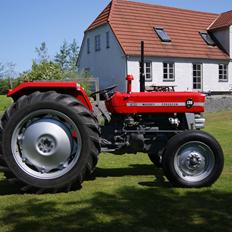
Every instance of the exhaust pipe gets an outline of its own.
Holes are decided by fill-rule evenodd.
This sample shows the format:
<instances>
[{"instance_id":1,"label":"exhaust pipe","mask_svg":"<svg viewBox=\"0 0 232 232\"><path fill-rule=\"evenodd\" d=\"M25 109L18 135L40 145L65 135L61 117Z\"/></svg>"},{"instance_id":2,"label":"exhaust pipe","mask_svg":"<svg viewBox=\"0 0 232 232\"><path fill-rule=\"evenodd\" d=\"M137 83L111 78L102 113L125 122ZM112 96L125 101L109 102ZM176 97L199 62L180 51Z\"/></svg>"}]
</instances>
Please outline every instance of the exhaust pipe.
<instances>
[{"instance_id":1,"label":"exhaust pipe","mask_svg":"<svg viewBox=\"0 0 232 232\"><path fill-rule=\"evenodd\" d=\"M144 41L141 41L141 54L140 69L140 92L145 92L145 79L144 64Z\"/></svg>"}]
</instances>

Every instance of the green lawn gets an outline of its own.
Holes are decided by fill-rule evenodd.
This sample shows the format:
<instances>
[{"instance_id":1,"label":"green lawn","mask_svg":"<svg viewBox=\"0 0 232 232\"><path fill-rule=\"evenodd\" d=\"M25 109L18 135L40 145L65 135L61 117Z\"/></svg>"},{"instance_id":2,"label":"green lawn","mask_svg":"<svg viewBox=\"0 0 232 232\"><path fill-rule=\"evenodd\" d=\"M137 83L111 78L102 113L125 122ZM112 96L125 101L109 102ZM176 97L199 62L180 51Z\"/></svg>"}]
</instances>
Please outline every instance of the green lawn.
<instances>
[{"instance_id":1,"label":"green lawn","mask_svg":"<svg viewBox=\"0 0 232 232\"><path fill-rule=\"evenodd\" d=\"M6 96L0 95L0 115L2 115L2 113L9 105L12 101L11 102L11 98L7 98Z\"/></svg>"},{"instance_id":2,"label":"green lawn","mask_svg":"<svg viewBox=\"0 0 232 232\"><path fill-rule=\"evenodd\" d=\"M38 195L28 194L22 195L14 185L8 184L2 176L0 183L0 232L10 231L19 232L38 232L79 231L89 232L94 231L103 232L108 231L112 232L131 231L140 232L144 231L159 232L192 232L198 231L205 232L210 231L214 232L219 231L227 232L231 231L232 225L232 124L232 112L224 112L207 114L207 130L218 138L222 145L225 153L225 166L223 174L219 180L211 188L195 189L187 189L173 188L164 178L161 171L155 168L150 162L146 155L142 154L137 155L115 156L108 154L102 154L95 174L96 179L84 182L82 190L68 193Z\"/></svg>"}]
</instances>

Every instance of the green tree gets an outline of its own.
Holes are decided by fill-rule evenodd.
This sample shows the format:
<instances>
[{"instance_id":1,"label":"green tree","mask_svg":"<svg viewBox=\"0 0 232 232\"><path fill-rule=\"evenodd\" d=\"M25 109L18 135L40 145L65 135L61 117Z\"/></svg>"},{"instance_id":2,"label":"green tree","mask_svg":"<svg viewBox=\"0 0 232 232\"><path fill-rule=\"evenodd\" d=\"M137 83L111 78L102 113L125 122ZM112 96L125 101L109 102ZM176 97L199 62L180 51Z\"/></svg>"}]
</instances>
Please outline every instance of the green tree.
<instances>
[{"instance_id":1,"label":"green tree","mask_svg":"<svg viewBox=\"0 0 232 232\"><path fill-rule=\"evenodd\" d=\"M28 82L42 80L46 81L49 80L60 80L63 78L62 71L59 65L51 61L47 62L43 61L44 62L40 63L39 64L34 61L33 60L32 69L32 70L23 74L20 78L20 79L22 82L26 81Z\"/></svg>"},{"instance_id":2,"label":"green tree","mask_svg":"<svg viewBox=\"0 0 232 232\"><path fill-rule=\"evenodd\" d=\"M0 61L0 78L1 80L4 76L4 66Z\"/></svg>"},{"instance_id":3,"label":"green tree","mask_svg":"<svg viewBox=\"0 0 232 232\"><path fill-rule=\"evenodd\" d=\"M71 44L70 43L69 59L69 70L72 71L77 71L77 61L79 54L79 46L77 44L75 38Z\"/></svg>"},{"instance_id":4,"label":"green tree","mask_svg":"<svg viewBox=\"0 0 232 232\"><path fill-rule=\"evenodd\" d=\"M48 62L49 60L48 50L47 46L45 42L42 42L39 48L36 47L35 50L37 54L37 58L36 61L37 63Z\"/></svg>"},{"instance_id":5,"label":"green tree","mask_svg":"<svg viewBox=\"0 0 232 232\"><path fill-rule=\"evenodd\" d=\"M12 81L16 76L15 68L15 64L11 62L9 62L5 64L0 63L0 72L1 86L0 84L1 91L5 92L6 89L9 89L13 87L12 85Z\"/></svg>"},{"instance_id":6,"label":"green tree","mask_svg":"<svg viewBox=\"0 0 232 232\"><path fill-rule=\"evenodd\" d=\"M8 80L9 89L10 88L12 89L13 88L12 81L16 76L15 67L16 65L14 63L10 62L8 62L5 66L4 78Z\"/></svg>"},{"instance_id":7,"label":"green tree","mask_svg":"<svg viewBox=\"0 0 232 232\"><path fill-rule=\"evenodd\" d=\"M60 67L63 72L67 71L69 68L69 63L70 49L66 41L65 40L60 48L59 52L55 55L55 63L57 63Z\"/></svg>"}]
</instances>

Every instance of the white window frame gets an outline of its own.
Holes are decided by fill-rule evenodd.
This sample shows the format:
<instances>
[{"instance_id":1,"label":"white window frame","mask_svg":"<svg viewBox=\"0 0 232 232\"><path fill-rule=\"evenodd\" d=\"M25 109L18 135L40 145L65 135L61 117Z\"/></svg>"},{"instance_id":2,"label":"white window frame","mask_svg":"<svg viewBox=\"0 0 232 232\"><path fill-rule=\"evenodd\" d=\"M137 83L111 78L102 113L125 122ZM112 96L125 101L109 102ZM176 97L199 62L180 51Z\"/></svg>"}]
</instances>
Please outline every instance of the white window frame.
<instances>
[{"instance_id":1,"label":"white window frame","mask_svg":"<svg viewBox=\"0 0 232 232\"><path fill-rule=\"evenodd\" d=\"M193 90L202 90L203 86L203 64L201 63L194 63L192 64L193 72ZM193 67L196 66L196 68ZM199 74L200 72L200 76Z\"/></svg>"},{"instance_id":2,"label":"white window frame","mask_svg":"<svg viewBox=\"0 0 232 232\"><path fill-rule=\"evenodd\" d=\"M163 82L175 82L175 63L173 62L163 62Z\"/></svg>"},{"instance_id":3,"label":"white window frame","mask_svg":"<svg viewBox=\"0 0 232 232\"><path fill-rule=\"evenodd\" d=\"M152 62L150 61L145 61L144 66L145 80L147 82L152 82L153 78L152 73Z\"/></svg>"},{"instance_id":4,"label":"white window frame","mask_svg":"<svg viewBox=\"0 0 232 232\"><path fill-rule=\"evenodd\" d=\"M95 50L96 52L101 51L101 38L100 34L99 34L95 36Z\"/></svg>"},{"instance_id":5,"label":"white window frame","mask_svg":"<svg viewBox=\"0 0 232 232\"><path fill-rule=\"evenodd\" d=\"M219 78L219 82L228 82L228 64L219 64L218 67L219 71L218 72Z\"/></svg>"}]
</instances>

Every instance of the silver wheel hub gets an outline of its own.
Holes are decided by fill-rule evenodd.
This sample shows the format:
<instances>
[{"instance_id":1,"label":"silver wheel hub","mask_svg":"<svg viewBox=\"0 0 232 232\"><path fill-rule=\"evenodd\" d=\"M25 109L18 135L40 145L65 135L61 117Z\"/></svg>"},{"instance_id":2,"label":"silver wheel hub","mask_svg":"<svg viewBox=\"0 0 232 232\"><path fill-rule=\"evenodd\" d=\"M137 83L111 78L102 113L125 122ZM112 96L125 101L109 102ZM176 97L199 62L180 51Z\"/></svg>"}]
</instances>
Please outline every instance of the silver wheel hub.
<instances>
[{"instance_id":1,"label":"silver wheel hub","mask_svg":"<svg viewBox=\"0 0 232 232\"><path fill-rule=\"evenodd\" d=\"M193 142L186 143L181 146L176 153L174 161L174 167L178 175L183 179L187 181L193 182L200 181L209 176L214 166L215 162L214 154L213 153L211 149L205 144L197 141L193 141Z\"/></svg>"},{"instance_id":2,"label":"silver wheel hub","mask_svg":"<svg viewBox=\"0 0 232 232\"><path fill-rule=\"evenodd\" d=\"M42 136L39 140L36 145L37 150L41 155L48 156L54 154L54 153L56 146L56 142L55 138L54 138L51 136L45 135L47 136Z\"/></svg>"},{"instance_id":3,"label":"silver wheel hub","mask_svg":"<svg viewBox=\"0 0 232 232\"><path fill-rule=\"evenodd\" d=\"M14 158L21 169L28 174L34 177L42 179L52 179L60 177L72 169L77 162L80 156L81 146L81 139L79 131L75 123L63 113L53 110L39 110L32 113L20 121L13 133L11 145Z\"/></svg>"},{"instance_id":4,"label":"silver wheel hub","mask_svg":"<svg viewBox=\"0 0 232 232\"><path fill-rule=\"evenodd\" d=\"M185 165L186 170L194 171L195 170L201 170L203 169L205 164L204 159L204 158L200 153L194 152L192 152L188 154L187 153L185 158L184 156L182 162L184 162L184 167Z\"/></svg>"},{"instance_id":5,"label":"silver wheel hub","mask_svg":"<svg viewBox=\"0 0 232 232\"><path fill-rule=\"evenodd\" d=\"M49 171L56 168L60 165L64 164L68 159L71 153L72 147L71 143L72 139L71 135L67 128L57 120L49 119L43 119L34 123L28 127L25 131L24 136L22 142L22 149L23 159L26 160L33 165L40 169L44 169L47 171Z\"/></svg>"}]
</instances>

